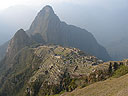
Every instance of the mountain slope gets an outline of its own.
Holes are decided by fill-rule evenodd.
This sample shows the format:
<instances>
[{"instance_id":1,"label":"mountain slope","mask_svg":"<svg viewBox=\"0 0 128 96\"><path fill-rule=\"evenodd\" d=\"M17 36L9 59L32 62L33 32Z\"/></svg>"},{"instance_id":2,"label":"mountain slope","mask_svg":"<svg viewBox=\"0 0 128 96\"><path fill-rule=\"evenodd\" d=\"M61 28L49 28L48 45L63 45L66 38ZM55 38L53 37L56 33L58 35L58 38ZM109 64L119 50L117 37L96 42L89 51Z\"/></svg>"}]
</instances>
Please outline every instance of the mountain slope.
<instances>
[{"instance_id":1,"label":"mountain slope","mask_svg":"<svg viewBox=\"0 0 128 96\"><path fill-rule=\"evenodd\" d=\"M88 86L84 88L80 89L76 89L76 90L70 93L66 93L60 96L128 96L128 74L119 78L114 78L99 82L96 83Z\"/></svg>"},{"instance_id":2,"label":"mountain slope","mask_svg":"<svg viewBox=\"0 0 128 96\"><path fill-rule=\"evenodd\" d=\"M54 12L51 6L45 6L38 14L32 24L29 30L28 29L28 34L33 36L37 34L41 36L46 43L55 44L66 46L70 46L73 47L78 48L95 56L96 56L101 59L106 60L104 61L110 60L110 58L105 48L98 44L98 43L91 33L90 33L87 31L78 27L72 25L68 25L64 22L61 22L60 20Z\"/></svg>"},{"instance_id":3,"label":"mountain slope","mask_svg":"<svg viewBox=\"0 0 128 96\"><path fill-rule=\"evenodd\" d=\"M26 46L28 46L32 44L32 42L28 35L26 33L23 29L19 29L21 30L18 30L14 36L10 41L8 46L6 56L7 58L11 58L11 60L13 56L14 57L18 51L25 47Z\"/></svg>"},{"instance_id":4,"label":"mountain slope","mask_svg":"<svg viewBox=\"0 0 128 96\"><path fill-rule=\"evenodd\" d=\"M4 60L4 56L5 57L8 46L9 42L6 42L6 43L0 46L0 62L3 58Z\"/></svg>"},{"instance_id":5,"label":"mountain slope","mask_svg":"<svg viewBox=\"0 0 128 96\"><path fill-rule=\"evenodd\" d=\"M103 61L98 59L94 56L89 55L75 48L71 48L63 47L55 45L45 45L41 46L40 44L35 46L27 35L24 30L20 29L14 36L11 40L8 47L8 52L7 50L6 56L0 63L0 96L38 96L36 95L43 96L55 94L56 94L64 90L68 91L72 91L73 90L79 86L81 86L87 83L95 82L95 80L101 80L106 78L110 75L108 73L109 63L106 67L102 68L94 67L97 65L103 63ZM96 74L101 74L100 71L102 71L102 76L99 75L99 77L95 77ZM94 70L96 70L97 69L96 73Z\"/></svg>"},{"instance_id":6,"label":"mountain slope","mask_svg":"<svg viewBox=\"0 0 128 96\"><path fill-rule=\"evenodd\" d=\"M26 47L24 48L19 52L15 56L11 62L12 66L11 66L6 70L2 70L3 71L1 75L0 76L0 95L5 96L25 96L25 94L27 94L31 96L35 96L39 95L40 96L44 96L52 94L56 94L63 90L65 90L69 91L74 89L80 84L84 84L84 78L86 78L87 74L91 73L93 69L93 64L97 65L98 64L102 63L100 59L99 61L96 57L87 55L78 49L74 48L64 48L60 46L38 46L40 47L32 48ZM72 85L72 80L76 80L78 83ZM81 78L81 81L79 82L79 78ZM1 72L1 70L1 66L0 70ZM105 72L102 73L105 74Z\"/></svg>"},{"instance_id":7,"label":"mountain slope","mask_svg":"<svg viewBox=\"0 0 128 96\"><path fill-rule=\"evenodd\" d=\"M91 56L85 53L84 53L78 49L74 48L70 48L54 45L43 45L45 46L41 46L31 47L27 46L23 48L16 54L11 62L12 66L11 66L6 70L2 70L1 68L3 67L0 67L0 96L48 96L52 95L57 94L64 90L68 92L72 91L78 87L81 86L85 86L89 84L91 84L98 81L104 80L111 76L111 72L115 71L118 65L119 66L123 64L126 64L127 61L114 62L109 62L103 63L102 60L97 59L95 56ZM0 62L1 63L5 64L3 63L5 62Z\"/></svg>"},{"instance_id":8,"label":"mountain slope","mask_svg":"<svg viewBox=\"0 0 128 96\"><path fill-rule=\"evenodd\" d=\"M5 54L2 60L1 59L0 68L0 73L1 71L0 78L2 76L5 71L6 73L8 69L9 70L13 65L13 63L11 63L15 60L13 60L18 53L19 52L23 49L22 48L29 46L32 44L33 44L33 42L26 33L23 29L19 29L21 30L18 30L14 36L9 42L8 46L5 47L8 47L4 49L8 49L2 54Z\"/></svg>"}]
</instances>

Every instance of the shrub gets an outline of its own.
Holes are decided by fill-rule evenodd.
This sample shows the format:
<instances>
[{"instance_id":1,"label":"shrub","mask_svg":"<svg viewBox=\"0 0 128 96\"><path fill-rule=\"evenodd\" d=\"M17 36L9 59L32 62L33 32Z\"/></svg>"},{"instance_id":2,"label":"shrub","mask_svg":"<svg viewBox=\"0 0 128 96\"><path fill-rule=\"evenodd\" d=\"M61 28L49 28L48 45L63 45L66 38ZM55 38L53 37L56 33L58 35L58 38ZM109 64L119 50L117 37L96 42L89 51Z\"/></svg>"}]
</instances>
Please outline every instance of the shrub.
<instances>
[{"instance_id":1,"label":"shrub","mask_svg":"<svg viewBox=\"0 0 128 96\"><path fill-rule=\"evenodd\" d=\"M128 66L123 65L121 66L114 72L113 77L116 77L117 78L124 75L128 73Z\"/></svg>"}]
</instances>

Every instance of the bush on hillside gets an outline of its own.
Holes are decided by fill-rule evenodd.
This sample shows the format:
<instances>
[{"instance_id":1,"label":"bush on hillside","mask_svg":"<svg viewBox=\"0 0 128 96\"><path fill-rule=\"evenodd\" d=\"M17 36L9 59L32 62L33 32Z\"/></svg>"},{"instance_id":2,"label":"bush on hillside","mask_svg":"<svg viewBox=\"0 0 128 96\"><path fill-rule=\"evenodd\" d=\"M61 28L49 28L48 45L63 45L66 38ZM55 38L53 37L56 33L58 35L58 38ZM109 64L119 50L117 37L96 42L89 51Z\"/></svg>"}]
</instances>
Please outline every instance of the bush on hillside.
<instances>
[{"instance_id":1,"label":"bush on hillside","mask_svg":"<svg viewBox=\"0 0 128 96\"><path fill-rule=\"evenodd\" d=\"M117 78L124 75L128 73L128 66L123 65L121 66L114 72L113 77L116 77Z\"/></svg>"}]
</instances>

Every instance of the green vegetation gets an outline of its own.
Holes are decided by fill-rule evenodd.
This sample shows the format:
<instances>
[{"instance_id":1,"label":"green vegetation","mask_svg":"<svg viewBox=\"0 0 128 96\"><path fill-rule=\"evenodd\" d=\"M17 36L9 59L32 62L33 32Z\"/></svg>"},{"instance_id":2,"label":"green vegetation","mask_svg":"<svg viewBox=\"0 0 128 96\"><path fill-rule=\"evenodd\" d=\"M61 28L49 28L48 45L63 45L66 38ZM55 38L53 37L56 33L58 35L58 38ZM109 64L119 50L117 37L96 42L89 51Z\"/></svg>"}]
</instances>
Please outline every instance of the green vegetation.
<instances>
[{"instance_id":1,"label":"green vegetation","mask_svg":"<svg viewBox=\"0 0 128 96\"><path fill-rule=\"evenodd\" d=\"M123 75L127 73L128 73L128 67L126 66L121 66L120 68L120 64L119 62L115 62L111 63L109 62L106 64L102 64L95 66L90 65L95 62L95 63L99 64L96 58L92 56L84 56L84 52L80 52L80 54L76 53L78 50L70 52L71 48L64 48L60 46L41 46L35 45L37 46L26 47L22 49L19 53L17 53L13 61L11 62L13 65L9 70L5 70L5 74L2 75L6 77L1 79L3 79L0 84L0 95L5 96L58 96L64 92L71 92L77 88L81 89L90 85L96 82L104 80L112 76L112 75L114 71L114 75ZM56 58L59 54L61 58ZM83 62L87 61L86 62L86 63Z\"/></svg>"},{"instance_id":2,"label":"green vegetation","mask_svg":"<svg viewBox=\"0 0 128 96\"><path fill-rule=\"evenodd\" d=\"M74 90L74 91L62 94L61 96L128 96L128 90L127 92L128 88L128 74L125 75L118 78L113 78L103 81L97 82L86 87L81 89L81 88Z\"/></svg>"},{"instance_id":3,"label":"green vegetation","mask_svg":"<svg viewBox=\"0 0 128 96\"><path fill-rule=\"evenodd\" d=\"M33 50L30 49L26 47L27 48L24 48L21 52L20 51L14 59L12 63L13 63L13 67L8 70L8 71L3 74L4 75L7 77L2 79L5 79L3 83L1 82L2 89L1 87L0 90L0 96L2 93L2 96L14 96L18 95L19 96L23 96L23 92L27 89L25 88L27 85L27 83L30 78L31 77L33 72L36 70L37 70L38 66L39 60L36 56L35 57L33 53L32 55Z\"/></svg>"},{"instance_id":4,"label":"green vegetation","mask_svg":"<svg viewBox=\"0 0 128 96\"><path fill-rule=\"evenodd\" d=\"M128 73L128 66L122 65L114 72L113 77L116 77L117 78L124 75Z\"/></svg>"}]
</instances>

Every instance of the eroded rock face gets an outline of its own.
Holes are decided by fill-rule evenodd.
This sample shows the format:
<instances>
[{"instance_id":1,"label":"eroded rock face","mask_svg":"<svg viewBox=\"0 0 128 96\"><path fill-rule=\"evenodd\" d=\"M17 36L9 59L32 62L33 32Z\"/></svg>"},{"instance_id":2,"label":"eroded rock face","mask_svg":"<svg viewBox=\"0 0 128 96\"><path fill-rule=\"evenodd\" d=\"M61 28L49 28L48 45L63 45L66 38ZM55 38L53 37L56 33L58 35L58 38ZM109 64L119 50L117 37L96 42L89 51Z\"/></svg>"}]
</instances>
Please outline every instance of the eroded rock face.
<instances>
[{"instance_id":1,"label":"eroded rock face","mask_svg":"<svg viewBox=\"0 0 128 96\"><path fill-rule=\"evenodd\" d=\"M34 44L33 40L29 37L23 29L19 29L21 30L18 30L11 40L9 42L7 47L6 45L7 49L6 47L6 52L4 54L6 55L2 58L4 59L0 61L1 62L2 62L0 71L2 72L2 70L6 70L6 72L9 68L13 67L13 63L11 62L13 62L16 55L25 47L29 47L29 46ZM0 74L1 76L2 74L3 73Z\"/></svg>"},{"instance_id":2,"label":"eroded rock face","mask_svg":"<svg viewBox=\"0 0 128 96\"><path fill-rule=\"evenodd\" d=\"M37 34L41 36L46 43L55 44L66 46L68 46L78 48L95 56L101 59L107 61L105 60L110 60L110 58L105 48L98 44L98 43L92 34L85 30L75 26L66 24L65 22L61 22L57 15L54 12L51 6L45 6L38 14L32 24L29 30L28 29L28 34L33 36Z\"/></svg>"},{"instance_id":3,"label":"eroded rock face","mask_svg":"<svg viewBox=\"0 0 128 96\"><path fill-rule=\"evenodd\" d=\"M48 35L46 35L50 32L47 33L48 28L49 29L49 25L52 25L53 28L54 26L56 30L57 26L61 25L57 23L60 23L60 20L59 19L54 12L52 8L53 7L47 6L43 8L38 14L32 24L29 30L28 31L29 34L34 35L38 33L40 33L40 34L47 43L48 41ZM49 34L55 36L57 34L57 30L55 33L55 30L50 29L51 30L51 34Z\"/></svg>"},{"instance_id":4,"label":"eroded rock face","mask_svg":"<svg viewBox=\"0 0 128 96\"><path fill-rule=\"evenodd\" d=\"M21 30L18 30L14 36L10 41L7 49L6 56L7 58L11 58L15 56L17 53L19 51L26 46L33 44L32 43L32 42L29 37L23 29L19 29Z\"/></svg>"}]
</instances>

